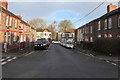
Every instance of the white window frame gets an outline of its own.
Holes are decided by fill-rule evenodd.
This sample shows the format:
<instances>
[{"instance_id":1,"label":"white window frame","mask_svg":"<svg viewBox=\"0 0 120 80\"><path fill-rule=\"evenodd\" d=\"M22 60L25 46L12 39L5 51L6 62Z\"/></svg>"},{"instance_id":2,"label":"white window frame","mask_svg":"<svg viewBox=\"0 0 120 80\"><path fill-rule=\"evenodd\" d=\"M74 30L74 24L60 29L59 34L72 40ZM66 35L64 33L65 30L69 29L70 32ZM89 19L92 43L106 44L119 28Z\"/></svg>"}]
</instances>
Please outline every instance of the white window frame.
<instances>
[{"instance_id":1,"label":"white window frame","mask_svg":"<svg viewBox=\"0 0 120 80\"><path fill-rule=\"evenodd\" d=\"M12 26L12 17L10 17L10 24L8 25Z\"/></svg>"},{"instance_id":2,"label":"white window frame","mask_svg":"<svg viewBox=\"0 0 120 80\"><path fill-rule=\"evenodd\" d=\"M111 29L112 27L112 18L109 18L108 21L108 28Z\"/></svg>"},{"instance_id":3,"label":"white window frame","mask_svg":"<svg viewBox=\"0 0 120 80\"><path fill-rule=\"evenodd\" d=\"M101 38L101 35L99 33L98 38Z\"/></svg>"},{"instance_id":4,"label":"white window frame","mask_svg":"<svg viewBox=\"0 0 120 80\"><path fill-rule=\"evenodd\" d=\"M17 28L17 25L18 21L19 20L15 19L15 28Z\"/></svg>"},{"instance_id":5,"label":"white window frame","mask_svg":"<svg viewBox=\"0 0 120 80\"><path fill-rule=\"evenodd\" d=\"M111 34L109 34L108 37L111 38L114 36Z\"/></svg>"},{"instance_id":6,"label":"white window frame","mask_svg":"<svg viewBox=\"0 0 120 80\"><path fill-rule=\"evenodd\" d=\"M101 23L102 22L98 21L98 30L101 30Z\"/></svg>"},{"instance_id":7,"label":"white window frame","mask_svg":"<svg viewBox=\"0 0 120 80\"><path fill-rule=\"evenodd\" d=\"M109 36L106 34L104 34L104 37L107 38Z\"/></svg>"},{"instance_id":8,"label":"white window frame","mask_svg":"<svg viewBox=\"0 0 120 80\"><path fill-rule=\"evenodd\" d=\"M108 29L107 28L107 19L105 19L104 22L104 30Z\"/></svg>"},{"instance_id":9,"label":"white window frame","mask_svg":"<svg viewBox=\"0 0 120 80\"><path fill-rule=\"evenodd\" d=\"M8 23L9 19L9 16L7 14L6 19L6 26L8 26L8 25L9 21Z\"/></svg>"}]
</instances>

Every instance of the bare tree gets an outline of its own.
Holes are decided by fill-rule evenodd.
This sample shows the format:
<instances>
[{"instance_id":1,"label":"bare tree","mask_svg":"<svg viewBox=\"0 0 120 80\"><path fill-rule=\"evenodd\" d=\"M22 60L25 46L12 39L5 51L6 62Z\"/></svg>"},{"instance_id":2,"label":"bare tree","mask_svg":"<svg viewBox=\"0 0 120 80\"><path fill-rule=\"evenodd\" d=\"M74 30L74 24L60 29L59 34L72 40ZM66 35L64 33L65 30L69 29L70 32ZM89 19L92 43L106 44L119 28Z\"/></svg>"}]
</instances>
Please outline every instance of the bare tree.
<instances>
[{"instance_id":1,"label":"bare tree","mask_svg":"<svg viewBox=\"0 0 120 80\"><path fill-rule=\"evenodd\" d=\"M32 27L36 28L44 26L45 27L46 25L46 21L44 19L38 18L34 18L28 21L28 22L31 26Z\"/></svg>"},{"instance_id":2,"label":"bare tree","mask_svg":"<svg viewBox=\"0 0 120 80\"><path fill-rule=\"evenodd\" d=\"M72 28L74 28L74 26L71 21L72 20L64 20L60 22L58 26L59 28L59 30L66 30Z\"/></svg>"},{"instance_id":3,"label":"bare tree","mask_svg":"<svg viewBox=\"0 0 120 80\"><path fill-rule=\"evenodd\" d=\"M56 39L56 31L57 27L56 29L57 25L57 22L55 21L46 28L51 32L52 32L52 39Z\"/></svg>"}]
</instances>

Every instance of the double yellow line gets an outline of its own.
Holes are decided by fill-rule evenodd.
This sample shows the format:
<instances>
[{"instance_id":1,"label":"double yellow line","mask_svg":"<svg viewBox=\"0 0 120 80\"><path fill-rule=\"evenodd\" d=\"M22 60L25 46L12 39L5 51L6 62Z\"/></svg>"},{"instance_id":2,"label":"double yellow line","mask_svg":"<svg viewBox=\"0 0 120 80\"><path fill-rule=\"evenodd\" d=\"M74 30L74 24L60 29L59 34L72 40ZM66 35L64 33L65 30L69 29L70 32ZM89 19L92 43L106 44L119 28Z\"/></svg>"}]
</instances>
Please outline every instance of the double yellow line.
<instances>
[{"instance_id":1,"label":"double yellow line","mask_svg":"<svg viewBox=\"0 0 120 80\"><path fill-rule=\"evenodd\" d=\"M23 55L25 56L32 55L30 54L34 53L34 51L31 52Z\"/></svg>"}]
</instances>

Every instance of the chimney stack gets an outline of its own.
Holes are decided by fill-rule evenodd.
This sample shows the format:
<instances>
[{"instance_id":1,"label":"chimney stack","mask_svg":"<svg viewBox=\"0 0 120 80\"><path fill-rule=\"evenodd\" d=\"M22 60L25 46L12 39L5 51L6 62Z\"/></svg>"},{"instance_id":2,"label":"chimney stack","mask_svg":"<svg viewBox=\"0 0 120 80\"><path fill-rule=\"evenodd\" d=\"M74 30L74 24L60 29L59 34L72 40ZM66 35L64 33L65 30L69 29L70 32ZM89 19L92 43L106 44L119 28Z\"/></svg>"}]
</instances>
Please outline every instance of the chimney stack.
<instances>
[{"instance_id":1,"label":"chimney stack","mask_svg":"<svg viewBox=\"0 0 120 80\"><path fill-rule=\"evenodd\" d=\"M1 1L0 2L0 6L4 8L4 9L8 9L8 2L3 0Z\"/></svg>"},{"instance_id":2,"label":"chimney stack","mask_svg":"<svg viewBox=\"0 0 120 80\"><path fill-rule=\"evenodd\" d=\"M116 5L112 5L112 2L111 4L107 6L107 11L108 13L118 8L117 7Z\"/></svg>"}]
</instances>

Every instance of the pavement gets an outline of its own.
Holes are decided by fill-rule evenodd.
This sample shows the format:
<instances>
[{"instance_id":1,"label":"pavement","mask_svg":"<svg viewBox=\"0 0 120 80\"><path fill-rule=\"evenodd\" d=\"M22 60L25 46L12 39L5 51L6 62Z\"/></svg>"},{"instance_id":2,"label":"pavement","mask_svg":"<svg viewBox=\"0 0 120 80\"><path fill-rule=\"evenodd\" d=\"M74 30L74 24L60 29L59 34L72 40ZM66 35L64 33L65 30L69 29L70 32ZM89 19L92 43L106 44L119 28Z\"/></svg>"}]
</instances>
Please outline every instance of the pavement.
<instances>
[{"instance_id":1,"label":"pavement","mask_svg":"<svg viewBox=\"0 0 120 80\"><path fill-rule=\"evenodd\" d=\"M81 52L86 55L96 58L102 60L111 61L116 63L120 63L120 56L118 56L106 55L99 53L88 50L84 50L78 47L75 47L75 49Z\"/></svg>"},{"instance_id":2,"label":"pavement","mask_svg":"<svg viewBox=\"0 0 120 80\"><path fill-rule=\"evenodd\" d=\"M97 59L88 55L86 55L82 52L79 51L75 49L68 49L61 46L57 44L52 44L48 49L48 50L34 50L30 52L19 58L13 59L15 60L10 61L3 65L2 66L3 78L119 78L120 74L119 73L120 67L118 64L109 62L103 60Z\"/></svg>"},{"instance_id":3,"label":"pavement","mask_svg":"<svg viewBox=\"0 0 120 80\"><path fill-rule=\"evenodd\" d=\"M33 47L27 47L24 49L19 50L21 49L18 50L18 49L10 51L5 53L4 51L1 56L4 57L21 57L21 56L30 52L33 51Z\"/></svg>"}]
</instances>

